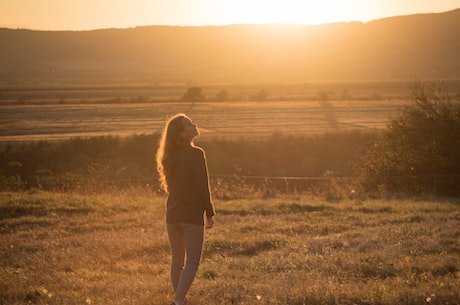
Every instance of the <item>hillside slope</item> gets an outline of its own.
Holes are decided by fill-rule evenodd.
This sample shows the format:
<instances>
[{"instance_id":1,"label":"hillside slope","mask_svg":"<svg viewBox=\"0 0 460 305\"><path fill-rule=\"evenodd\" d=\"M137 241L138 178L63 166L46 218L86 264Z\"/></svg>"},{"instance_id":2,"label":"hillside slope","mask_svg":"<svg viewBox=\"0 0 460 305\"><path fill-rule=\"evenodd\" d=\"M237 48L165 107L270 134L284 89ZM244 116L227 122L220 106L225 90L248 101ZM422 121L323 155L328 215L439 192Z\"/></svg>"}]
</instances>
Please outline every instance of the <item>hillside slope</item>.
<instances>
[{"instance_id":1,"label":"hillside slope","mask_svg":"<svg viewBox=\"0 0 460 305\"><path fill-rule=\"evenodd\" d=\"M243 25L192 27L155 26L122 29L108 29L88 31L43 31L0 29L0 85L18 82L111 82L115 81L132 82L191 81L208 82L305 81L358 80L384 80L407 79L415 75L427 78L460 78L460 9L443 13L414 15L386 18L367 23L339 23L314 26L298 25Z\"/></svg>"}]
</instances>

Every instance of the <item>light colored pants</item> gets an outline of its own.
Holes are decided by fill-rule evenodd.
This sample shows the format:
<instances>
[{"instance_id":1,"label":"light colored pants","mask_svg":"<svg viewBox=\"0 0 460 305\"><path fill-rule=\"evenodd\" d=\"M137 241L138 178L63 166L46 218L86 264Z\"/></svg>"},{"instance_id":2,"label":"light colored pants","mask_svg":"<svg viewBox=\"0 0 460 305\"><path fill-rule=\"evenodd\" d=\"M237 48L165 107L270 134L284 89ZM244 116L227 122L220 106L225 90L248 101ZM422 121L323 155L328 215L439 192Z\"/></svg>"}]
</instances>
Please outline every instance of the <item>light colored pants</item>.
<instances>
[{"instance_id":1,"label":"light colored pants","mask_svg":"<svg viewBox=\"0 0 460 305\"><path fill-rule=\"evenodd\" d=\"M194 279L200 263L204 238L204 227L201 225L182 223L178 224L167 224L167 230L172 256L171 268L170 275L175 294L174 299L183 303L186 295Z\"/></svg>"}]
</instances>

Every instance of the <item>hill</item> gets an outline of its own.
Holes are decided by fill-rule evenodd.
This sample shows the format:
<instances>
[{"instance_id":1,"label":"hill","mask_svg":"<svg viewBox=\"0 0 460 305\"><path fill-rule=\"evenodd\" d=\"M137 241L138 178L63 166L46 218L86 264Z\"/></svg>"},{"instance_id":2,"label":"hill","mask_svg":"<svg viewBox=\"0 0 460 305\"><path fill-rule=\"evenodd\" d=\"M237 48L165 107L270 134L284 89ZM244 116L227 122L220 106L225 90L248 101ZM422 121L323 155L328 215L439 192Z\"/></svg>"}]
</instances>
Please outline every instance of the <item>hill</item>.
<instances>
[{"instance_id":1,"label":"hill","mask_svg":"<svg viewBox=\"0 0 460 305\"><path fill-rule=\"evenodd\" d=\"M87 31L38 31L19 29L0 29L0 84L35 83L92 82L244 82L390 80L407 79L415 75L425 78L460 78L460 39L460 9L443 13L411 15L387 18L365 23L356 22L327 24L314 26L302 25L241 25L193 27L153 26L122 29L106 29Z\"/></svg>"}]
</instances>

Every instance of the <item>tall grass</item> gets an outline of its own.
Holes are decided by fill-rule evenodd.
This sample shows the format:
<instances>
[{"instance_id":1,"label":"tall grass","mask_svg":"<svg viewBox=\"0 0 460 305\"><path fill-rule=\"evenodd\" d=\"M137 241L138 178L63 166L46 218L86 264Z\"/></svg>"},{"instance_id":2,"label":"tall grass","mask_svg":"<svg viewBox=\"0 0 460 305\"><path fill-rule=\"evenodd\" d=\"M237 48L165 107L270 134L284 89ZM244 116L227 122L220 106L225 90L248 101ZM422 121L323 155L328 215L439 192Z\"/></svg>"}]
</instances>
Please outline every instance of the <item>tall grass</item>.
<instances>
[{"instance_id":1,"label":"tall grass","mask_svg":"<svg viewBox=\"0 0 460 305\"><path fill-rule=\"evenodd\" d=\"M459 235L460 206L458 201L377 200L367 201L346 200L333 202L305 197L294 199L280 197L269 199L245 199L217 201L216 227L207 231L202 263L189 295L189 304L292 304L458 304L460 299ZM153 305L168 304L173 295L169 282L169 252L164 225L164 198L142 188L130 191L107 194L89 195L44 192L0 193L0 304L128 304Z\"/></svg>"},{"instance_id":2,"label":"tall grass","mask_svg":"<svg viewBox=\"0 0 460 305\"><path fill-rule=\"evenodd\" d=\"M7 145L0 152L0 188L14 190L38 189L52 191L73 191L86 192L117 189L148 185L153 189L159 189L154 158L158 140L158 135L137 135L126 138L108 136L89 138L75 138L61 142L34 142L17 146ZM277 184L270 180L258 179L234 178L244 176L298 176L351 176L351 169L348 165L364 147L370 143L375 133L356 131L349 131L310 136L287 135L276 133L269 137L230 139L216 138L197 143L206 150L209 171L212 178L218 180L216 194L222 194L226 198L234 196L235 183L242 184L236 194L244 187L250 184L255 188L269 190L276 193L296 190L310 191L311 185L290 181L288 187Z\"/></svg>"}]
</instances>

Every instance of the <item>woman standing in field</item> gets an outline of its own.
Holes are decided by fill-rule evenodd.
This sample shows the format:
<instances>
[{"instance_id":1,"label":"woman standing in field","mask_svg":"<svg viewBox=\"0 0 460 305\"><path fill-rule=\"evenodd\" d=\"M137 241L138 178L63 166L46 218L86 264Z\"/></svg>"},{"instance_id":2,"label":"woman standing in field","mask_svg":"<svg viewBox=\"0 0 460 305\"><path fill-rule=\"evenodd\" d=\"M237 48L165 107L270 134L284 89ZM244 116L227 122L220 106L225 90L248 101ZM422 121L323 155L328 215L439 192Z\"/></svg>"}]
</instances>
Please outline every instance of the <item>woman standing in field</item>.
<instances>
[{"instance_id":1,"label":"woman standing in field","mask_svg":"<svg viewBox=\"0 0 460 305\"><path fill-rule=\"evenodd\" d=\"M200 262L204 238L204 224L208 228L212 227L214 223L213 217L215 213L210 193L207 166L204 151L193 144L193 140L199 133L196 125L192 123L191 119L183 114L177 114L168 121L162 134L156 157L158 171L162 188L168 195L166 205L166 219L168 236L172 257L170 275L175 294L171 305L184 305L185 297L195 277Z\"/></svg>"}]
</instances>

